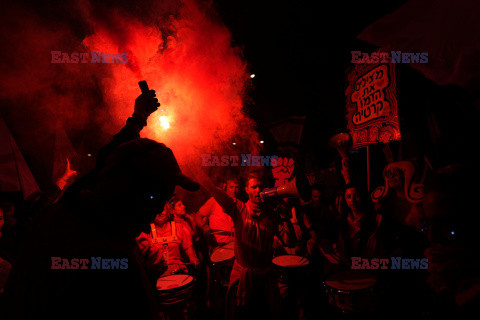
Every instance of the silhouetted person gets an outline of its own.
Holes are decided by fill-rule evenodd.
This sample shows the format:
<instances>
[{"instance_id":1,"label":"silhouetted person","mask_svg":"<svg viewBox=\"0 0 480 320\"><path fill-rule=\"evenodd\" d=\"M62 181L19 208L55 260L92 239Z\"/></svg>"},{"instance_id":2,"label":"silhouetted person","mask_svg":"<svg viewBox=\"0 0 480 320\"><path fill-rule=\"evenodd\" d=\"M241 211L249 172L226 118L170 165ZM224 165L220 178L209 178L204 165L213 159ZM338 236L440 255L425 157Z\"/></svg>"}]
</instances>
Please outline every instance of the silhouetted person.
<instances>
[{"instance_id":1,"label":"silhouetted person","mask_svg":"<svg viewBox=\"0 0 480 320\"><path fill-rule=\"evenodd\" d=\"M0 301L1 301L4 289L5 284L7 280L12 267L11 263L0 256ZM0 206L0 239L2 236L2 229L4 225L4 215L3 210L1 204Z\"/></svg>"},{"instance_id":2,"label":"silhouetted person","mask_svg":"<svg viewBox=\"0 0 480 320\"><path fill-rule=\"evenodd\" d=\"M137 97L134 116L128 120L127 124L104 151L106 156L84 183L78 184L58 202L36 217L5 289L5 304L2 308L2 319L28 319L49 318L58 316L81 319L90 318L155 319L158 315L154 293L139 259L135 237L148 228L157 213L162 211L167 200L171 198L176 185L191 191L199 190L199 185L182 174L172 151L163 144L147 139L135 138L145 123L147 116L159 106L154 91Z\"/></svg>"},{"instance_id":3,"label":"silhouetted person","mask_svg":"<svg viewBox=\"0 0 480 320\"><path fill-rule=\"evenodd\" d=\"M439 170L430 178L425 187L425 196L423 200L427 221L428 236L430 244L425 252L425 256L428 260L428 267L429 277L427 282L435 294L433 303L430 309L431 318L443 318L454 317L459 319L471 317L473 313L478 315L478 307L480 300L480 258L478 244L478 205L477 200L480 189L478 183L480 176L476 162L472 165L456 164L447 166Z\"/></svg>"}]
</instances>

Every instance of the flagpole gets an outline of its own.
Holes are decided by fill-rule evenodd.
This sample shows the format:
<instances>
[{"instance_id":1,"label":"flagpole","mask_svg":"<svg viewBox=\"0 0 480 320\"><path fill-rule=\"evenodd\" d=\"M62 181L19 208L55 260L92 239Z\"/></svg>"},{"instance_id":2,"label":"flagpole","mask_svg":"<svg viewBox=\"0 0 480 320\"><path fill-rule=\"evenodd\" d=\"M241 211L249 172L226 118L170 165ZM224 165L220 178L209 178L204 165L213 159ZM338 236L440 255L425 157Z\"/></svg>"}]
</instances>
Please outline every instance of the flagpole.
<instances>
[{"instance_id":1,"label":"flagpole","mask_svg":"<svg viewBox=\"0 0 480 320\"><path fill-rule=\"evenodd\" d=\"M370 194L370 156L369 145L367 145L366 148L366 152L367 170L367 189Z\"/></svg>"}]
</instances>

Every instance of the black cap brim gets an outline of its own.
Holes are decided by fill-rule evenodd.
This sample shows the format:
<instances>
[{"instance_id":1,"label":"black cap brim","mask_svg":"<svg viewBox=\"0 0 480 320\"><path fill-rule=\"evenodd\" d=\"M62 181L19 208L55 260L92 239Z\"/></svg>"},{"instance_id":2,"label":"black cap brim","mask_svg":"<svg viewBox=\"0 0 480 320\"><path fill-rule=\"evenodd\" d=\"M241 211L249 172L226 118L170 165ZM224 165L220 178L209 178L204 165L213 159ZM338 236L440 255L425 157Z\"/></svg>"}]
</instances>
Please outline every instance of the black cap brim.
<instances>
[{"instance_id":1,"label":"black cap brim","mask_svg":"<svg viewBox=\"0 0 480 320\"><path fill-rule=\"evenodd\" d=\"M176 179L175 184L189 191L193 191L191 192L197 191L200 189L200 185L199 183L194 181L181 173L180 173L176 176L175 181Z\"/></svg>"}]
</instances>

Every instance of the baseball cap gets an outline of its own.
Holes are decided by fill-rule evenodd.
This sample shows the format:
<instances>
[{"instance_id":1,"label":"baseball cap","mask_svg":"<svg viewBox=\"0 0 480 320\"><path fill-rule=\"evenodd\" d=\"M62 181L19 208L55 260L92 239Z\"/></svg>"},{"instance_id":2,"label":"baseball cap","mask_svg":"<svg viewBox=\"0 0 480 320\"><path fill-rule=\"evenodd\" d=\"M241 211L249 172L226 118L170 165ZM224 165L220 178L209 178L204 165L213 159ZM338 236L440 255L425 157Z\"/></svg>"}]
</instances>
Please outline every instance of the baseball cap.
<instances>
[{"instance_id":1,"label":"baseball cap","mask_svg":"<svg viewBox=\"0 0 480 320\"><path fill-rule=\"evenodd\" d=\"M148 184L161 186L167 184L172 184L177 185L188 191L196 191L200 189L200 184L183 174L174 155L172 150L162 143L146 138L137 138L118 146L112 154L107 159L104 171L109 172L122 169L132 170L133 173L145 180Z\"/></svg>"}]
</instances>

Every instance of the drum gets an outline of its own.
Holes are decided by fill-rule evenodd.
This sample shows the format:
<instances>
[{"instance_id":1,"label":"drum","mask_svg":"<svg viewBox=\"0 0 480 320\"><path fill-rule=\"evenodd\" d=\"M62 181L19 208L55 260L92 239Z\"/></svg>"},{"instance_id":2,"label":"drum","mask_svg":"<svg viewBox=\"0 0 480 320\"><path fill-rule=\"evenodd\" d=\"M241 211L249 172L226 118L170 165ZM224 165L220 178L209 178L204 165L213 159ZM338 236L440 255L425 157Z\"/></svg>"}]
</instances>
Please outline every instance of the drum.
<instances>
[{"instance_id":1,"label":"drum","mask_svg":"<svg viewBox=\"0 0 480 320\"><path fill-rule=\"evenodd\" d=\"M305 276L309 266L309 260L305 257L294 255L283 255L273 258L272 262L274 265L277 272L278 279L280 283L287 283L289 280L289 278L297 278L301 276Z\"/></svg>"},{"instance_id":2,"label":"drum","mask_svg":"<svg viewBox=\"0 0 480 320\"><path fill-rule=\"evenodd\" d=\"M158 300L161 307L174 307L183 305L188 303L193 291L194 287L195 280L192 276L184 274L176 274L172 275L164 276L158 279L156 284Z\"/></svg>"},{"instance_id":3,"label":"drum","mask_svg":"<svg viewBox=\"0 0 480 320\"><path fill-rule=\"evenodd\" d=\"M335 274L327 278L324 283L325 291L328 297L329 303L343 313L371 312L375 311L378 300L377 289L377 281L375 277L369 273L363 272L346 271L344 272Z\"/></svg>"},{"instance_id":4,"label":"drum","mask_svg":"<svg viewBox=\"0 0 480 320\"><path fill-rule=\"evenodd\" d=\"M219 282L223 287L228 287L229 283L230 275L233 265L235 257L234 242L231 242L223 246L215 248L211 254L210 259L212 263L212 271L214 278L214 280Z\"/></svg>"}]
</instances>

